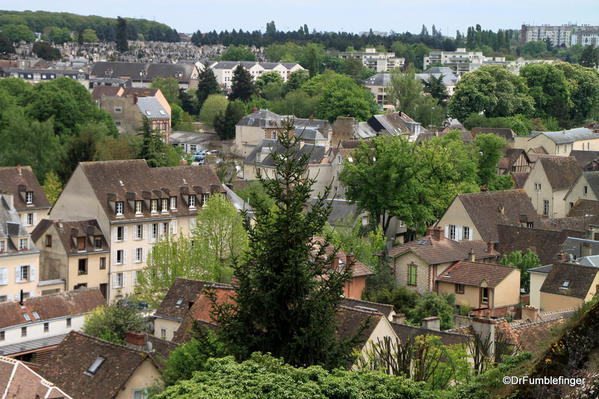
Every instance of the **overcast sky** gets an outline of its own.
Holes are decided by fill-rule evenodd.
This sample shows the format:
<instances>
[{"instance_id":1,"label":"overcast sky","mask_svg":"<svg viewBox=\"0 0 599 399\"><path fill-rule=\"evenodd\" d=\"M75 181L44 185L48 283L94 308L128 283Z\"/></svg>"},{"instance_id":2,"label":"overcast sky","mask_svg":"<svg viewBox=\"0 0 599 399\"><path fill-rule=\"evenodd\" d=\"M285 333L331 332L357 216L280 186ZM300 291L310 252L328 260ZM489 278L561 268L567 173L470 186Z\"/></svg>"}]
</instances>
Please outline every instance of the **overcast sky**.
<instances>
[{"instance_id":1,"label":"overcast sky","mask_svg":"<svg viewBox=\"0 0 599 399\"><path fill-rule=\"evenodd\" d=\"M371 28L378 31L419 32L423 23L430 27L433 23L444 33L455 34L456 28L465 31L469 25L480 23L485 29L518 28L523 24L562 24L571 23L599 25L599 0L376 0L152 0L16 0L0 0L0 10L38 10L71 12L86 15L90 14L111 17L122 16L154 20L168 24L181 32L190 33L198 29L202 31L232 29L264 29L267 21L274 20L279 30L297 29L300 25L307 24L310 29L337 31L341 30L355 32L366 31Z\"/></svg>"}]
</instances>

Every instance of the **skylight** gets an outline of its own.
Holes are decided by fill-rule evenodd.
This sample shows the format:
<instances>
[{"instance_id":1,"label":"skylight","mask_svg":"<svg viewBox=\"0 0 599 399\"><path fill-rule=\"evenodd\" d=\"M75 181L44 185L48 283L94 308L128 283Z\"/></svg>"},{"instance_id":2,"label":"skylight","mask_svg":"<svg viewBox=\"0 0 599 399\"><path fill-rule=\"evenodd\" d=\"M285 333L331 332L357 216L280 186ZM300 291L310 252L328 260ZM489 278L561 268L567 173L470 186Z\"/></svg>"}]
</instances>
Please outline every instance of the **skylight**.
<instances>
[{"instance_id":1,"label":"skylight","mask_svg":"<svg viewBox=\"0 0 599 399\"><path fill-rule=\"evenodd\" d=\"M98 370L105 360L103 357L97 357L92 364L86 371L85 373L88 375L94 375Z\"/></svg>"},{"instance_id":2,"label":"skylight","mask_svg":"<svg viewBox=\"0 0 599 399\"><path fill-rule=\"evenodd\" d=\"M184 297L183 299L182 297L178 299L176 303L176 306L181 306L184 300Z\"/></svg>"},{"instance_id":3,"label":"skylight","mask_svg":"<svg viewBox=\"0 0 599 399\"><path fill-rule=\"evenodd\" d=\"M561 289L565 289L569 288L570 282L570 280L565 280L562 284Z\"/></svg>"},{"instance_id":4,"label":"skylight","mask_svg":"<svg viewBox=\"0 0 599 399\"><path fill-rule=\"evenodd\" d=\"M22 315L26 321L31 321L31 318L28 313L22 313Z\"/></svg>"},{"instance_id":5,"label":"skylight","mask_svg":"<svg viewBox=\"0 0 599 399\"><path fill-rule=\"evenodd\" d=\"M32 311L32 314L35 320L39 320L40 318L39 314L38 313L34 311L33 313Z\"/></svg>"}]
</instances>

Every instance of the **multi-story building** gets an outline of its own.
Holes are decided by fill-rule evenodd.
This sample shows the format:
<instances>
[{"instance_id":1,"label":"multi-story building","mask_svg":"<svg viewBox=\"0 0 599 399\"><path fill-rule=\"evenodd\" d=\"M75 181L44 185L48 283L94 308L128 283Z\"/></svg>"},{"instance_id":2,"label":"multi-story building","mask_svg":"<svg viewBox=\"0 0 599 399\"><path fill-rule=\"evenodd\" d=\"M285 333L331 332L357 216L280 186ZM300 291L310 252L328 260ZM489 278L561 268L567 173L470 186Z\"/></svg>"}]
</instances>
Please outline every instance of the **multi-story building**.
<instances>
[{"instance_id":1,"label":"multi-story building","mask_svg":"<svg viewBox=\"0 0 599 399\"><path fill-rule=\"evenodd\" d=\"M218 83L226 89L230 89L232 85L234 70L240 65L244 67L250 74L254 80L255 80L264 73L269 72L278 72L285 83L291 74L292 73L301 70L305 70L302 66L296 63L282 63L262 62L240 61L221 61L207 64L209 68L213 70L215 76Z\"/></svg>"},{"instance_id":2,"label":"multi-story building","mask_svg":"<svg viewBox=\"0 0 599 399\"><path fill-rule=\"evenodd\" d=\"M397 68L402 68L405 63L405 59L401 57L396 57L395 52L377 52L375 48L367 48L362 52L355 51L351 52L343 52L339 53L338 58L345 59L356 58L361 60L363 65L367 68L375 70L377 72L387 72Z\"/></svg>"},{"instance_id":3,"label":"multi-story building","mask_svg":"<svg viewBox=\"0 0 599 399\"><path fill-rule=\"evenodd\" d=\"M484 65L499 64L505 64L506 60L505 57L490 57L484 56L482 52L474 51L468 51L464 48L457 48L456 51L431 51L428 56L423 57L423 64L425 70L431 66L439 66L450 67L456 71L459 74L472 71L477 69Z\"/></svg>"},{"instance_id":4,"label":"multi-story building","mask_svg":"<svg viewBox=\"0 0 599 399\"><path fill-rule=\"evenodd\" d=\"M46 216L50 208L50 205L41 187L30 166L18 166L16 167L0 167L0 193L6 193L12 195L12 205L16 211L18 219L27 232L30 233L34 229L38 222Z\"/></svg>"},{"instance_id":5,"label":"multi-story building","mask_svg":"<svg viewBox=\"0 0 599 399\"><path fill-rule=\"evenodd\" d=\"M13 77L22 79L34 84L47 81L54 80L58 78L65 77L80 82L83 86L88 87L89 85L89 74L80 69L47 69L25 68L10 68L4 71L5 77Z\"/></svg>"},{"instance_id":6,"label":"multi-story building","mask_svg":"<svg viewBox=\"0 0 599 399\"><path fill-rule=\"evenodd\" d=\"M520 41L522 45L533 41L543 41L548 40L553 46L560 47L567 47L578 44L583 45L597 45L599 42L599 26L581 25L562 25L558 26L546 25L539 25L535 26L527 25L522 25L520 32Z\"/></svg>"},{"instance_id":7,"label":"multi-story building","mask_svg":"<svg viewBox=\"0 0 599 399\"><path fill-rule=\"evenodd\" d=\"M194 64L153 63L125 62L96 62L91 69L90 76L91 79L102 78L114 78L131 80L133 87L151 87L152 82L158 78L173 78L177 79L179 83L179 87L186 90L190 88L197 88L199 72L198 67Z\"/></svg>"},{"instance_id":8,"label":"multi-story building","mask_svg":"<svg viewBox=\"0 0 599 399\"><path fill-rule=\"evenodd\" d=\"M110 248L110 258L108 262L108 300L113 301L133 292L137 277L137 273L145 267L147 257L155 243L165 235L189 234L195 225L196 216L211 194L224 192L216 175L209 166L187 166L150 168L145 160L127 160L125 161L83 162L77 167L50 213L50 218L54 220L95 219L100 229L106 238Z\"/></svg>"},{"instance_id":9,"label":"multi-story building","mask_svg":"<svg viewBox=\"0 0 599 399\"><path fill-rule=\"evenodd\" d=\"M98 288L106 299L108 288L108 262L110 254L108 243L96 220L85 220L67 221L46 219L40 222L32 234L32 238L40 252L40 279L45 281L62 279L65 283L66 290L73 290L83 288Z\"/></svg>"}]
</instances>

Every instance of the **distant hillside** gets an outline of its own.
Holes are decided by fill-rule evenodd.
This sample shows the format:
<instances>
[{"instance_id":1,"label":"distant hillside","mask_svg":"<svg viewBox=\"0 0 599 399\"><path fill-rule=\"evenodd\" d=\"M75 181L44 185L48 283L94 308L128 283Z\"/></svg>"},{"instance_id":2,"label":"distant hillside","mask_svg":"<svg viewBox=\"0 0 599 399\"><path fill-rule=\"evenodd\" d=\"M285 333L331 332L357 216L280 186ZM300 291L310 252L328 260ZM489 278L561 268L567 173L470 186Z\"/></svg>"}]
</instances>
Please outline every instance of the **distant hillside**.
<instances>
[{"instance_id":1,"label":"distant hillside","mask_svg":"<svg viewBox=\"0 0 599 399\"><path fill-rule=\"evenodd\" d=\"M53 30L63 29L73 32L82 32L87 29L93 29L100 41L114 41L116 37L116 18L108 18L96 16L85 16L68 13L37 11L6 11L0 10L0 31L13 31L27 27L33 32L47 33ZM176 42L180 40L177 31L164 24L143 19L125 18L128 26L128 39L133 40L142 39L142 40Z\"/></svg>"}]
</instances>

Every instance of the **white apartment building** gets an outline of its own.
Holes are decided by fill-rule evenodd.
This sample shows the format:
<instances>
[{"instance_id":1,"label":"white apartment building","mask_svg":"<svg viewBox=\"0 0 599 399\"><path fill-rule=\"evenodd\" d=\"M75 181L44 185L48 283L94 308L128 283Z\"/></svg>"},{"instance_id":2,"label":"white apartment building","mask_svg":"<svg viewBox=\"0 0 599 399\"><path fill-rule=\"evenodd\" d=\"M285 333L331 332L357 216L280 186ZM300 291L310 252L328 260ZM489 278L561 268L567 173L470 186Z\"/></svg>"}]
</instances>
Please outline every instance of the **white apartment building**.
<instances>
[{"instance_id":1,"label":"white apartment building","mask_svg":"<svg viewBox=\"0 0 599 399\"><path fill-rule=\"evenodd\" d=\"M539 25L535 26L527 25L522 25L520 32L520 41L522 45L532 41L542 41L549 40L553 46L562 47L569 47L578 44L585 46L588 45L599 45L599 26L581 25L562 25L558 26L546 25Z\"/></svg>"},{"instance_id":2,"label":"white apartment building","mask_svg":"<svg viewBox=\"0 0 599 399\"><path fill-rule=\"evenodd\" d=\"M227 89L231 88L233 79L234 71L241 64L250 74L255 81L258 77L267 72L278 72L285 83L288 79L290 74L299 70L305 70L302 66L296 63L282 63L262 62L240 61L220 61L208 65L213 71L217 81L220 85Z\"/></svg>"},{"instance_id":3,"label":"white apartment building","mask_svg":"<svg viewBox=\"0 0 599 399\"><path fill-rule=\"evenodd\" d=\"M405 59L401 57L396 57L395 52L377 52L375 48L367 48L362 52L342 52L337 56L342 59L357 58L361 60L364 66L377 72L387 72L397 68L403 67L405 63Z\"/></svg>"},{"instance_id":4,"label":"white apartment building","mask_svg":"<svg viewBox=\"0 0 599 399\"><path fill-rule=\"evenodd\" d=\"M505 57L490 57L484 56L482 52L468 51L464 48L459 48L454 51L431 51L428 56L424 56L423 63L424 69L427 70L431 65L438 64L444 67L450 67L456 71L459 74L472 71L477 69L484 65L499 64L506 64L506 60Z\"/></svg>"},{"instance_id":5,"label":"white apartment building","mask_svg":"<svg viewBox=\"0 0 599 399\"><path fill-rule=\"evenodd\" d=\"M138 272L143 269L154 244L162 237L167 235L188 234L194 228L196 216L211 194L224 192L216 175L209 166L187 166L150 168L144 160L125 160L127 161L81 162L66 185L50 214L50 218L56 220L95 219L103 232L110 248L110 256L108 268L108 301L116 300L134 292Z\"/></svg>"}]
</instances>

